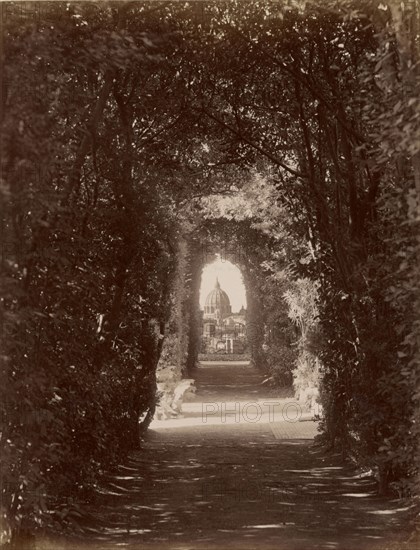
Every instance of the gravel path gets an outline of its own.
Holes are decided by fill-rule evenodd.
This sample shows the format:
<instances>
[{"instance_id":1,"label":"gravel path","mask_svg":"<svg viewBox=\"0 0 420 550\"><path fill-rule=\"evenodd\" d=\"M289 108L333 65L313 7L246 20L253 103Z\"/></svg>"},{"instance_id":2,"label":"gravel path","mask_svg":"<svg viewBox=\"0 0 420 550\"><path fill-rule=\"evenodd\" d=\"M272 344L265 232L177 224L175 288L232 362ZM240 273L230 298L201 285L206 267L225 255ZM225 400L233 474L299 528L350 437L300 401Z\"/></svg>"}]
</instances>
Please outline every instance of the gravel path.
<instances>
[{"instance_id":1,"label":"gravel path","mask_svg":"<svg viewBox=\"0 0 420 550\"><path fill-rule=\"evenodd\" d=\"M184 418L153 423L143 448L104 480L95 506L86 509L88 519L83 537L69 540L46 538L38 541L37 547L43 550L128 548L165 550L232 549L294 550L331 549L343 550L384 549L407 537L403 529L409 512L403 502L376 497L374 480L358 476L336 456L326 455L313 442L316 426L286 392L275 395L262 385L262 376L246 364L204 364L197 369L197 396L183 407Z\"/></svg>"}]
</instances>

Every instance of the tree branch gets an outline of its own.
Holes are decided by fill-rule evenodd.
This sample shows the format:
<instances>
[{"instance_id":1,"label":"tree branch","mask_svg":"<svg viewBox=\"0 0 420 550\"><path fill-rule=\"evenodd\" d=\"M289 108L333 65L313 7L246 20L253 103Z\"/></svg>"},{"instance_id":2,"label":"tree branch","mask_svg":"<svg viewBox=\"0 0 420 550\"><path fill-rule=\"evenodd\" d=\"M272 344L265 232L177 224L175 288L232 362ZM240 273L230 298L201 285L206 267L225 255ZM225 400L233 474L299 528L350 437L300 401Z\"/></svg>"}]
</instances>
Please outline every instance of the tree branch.
<instances>
[{"instance_id":1,"label":"tree branch","mask_svg":"<svg viewBox=\"0 0 420 550\"><path fill-rule=\"evenodd\" d=\"M100 120L112 88L114 77L114 72L110 69L108 69L105 74L105 80L90 119L86 126L88 130L85 134L78 148L71 172L68 177L66 189L64 195L63 204L67 203L73 190L79 183L81 175L81 169L92 141L92 135L95 131Z\"/></svg>"},{"instance_id":2,"label":"tree branch","mask_svg":"<svg viewBox=\"0 0 420 550\"><path fill-rule=\"evenodd\" d=\"M250 139L246 137L240 132L227 123L222 120L215 115L203 108L200 110L207 116L232 133L237 136L251 147L259 152L270 160L275 164L288 172L296 177L307 178L307 175L300 172L290 167L283 162L274 155L257 144Z\"/></svg>"}]
</instances>

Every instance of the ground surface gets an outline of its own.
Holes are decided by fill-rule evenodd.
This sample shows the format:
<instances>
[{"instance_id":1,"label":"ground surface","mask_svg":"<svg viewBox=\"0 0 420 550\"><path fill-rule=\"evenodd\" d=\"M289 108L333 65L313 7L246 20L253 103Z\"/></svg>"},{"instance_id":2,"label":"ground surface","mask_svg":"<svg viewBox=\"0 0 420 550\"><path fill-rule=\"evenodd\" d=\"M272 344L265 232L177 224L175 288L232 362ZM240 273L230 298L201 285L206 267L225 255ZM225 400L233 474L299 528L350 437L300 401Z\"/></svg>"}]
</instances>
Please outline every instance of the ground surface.
<instances>
[{"instance_id":1,"label":"ground surface","mask_svg":"<svg viewBox=\"0 0 420 550\"><path fill-rule=\"evenodd\" d=\"M142 451L134 454L113 474L104 479L96 505L86 509L87 519L83 539L43 538L37 541L37 548L60 550L126 548L166 550L231 549L264 549L288 550L337 549L341 550L384 549L408 535L402 530L408 513L402 502L376 497L374 480L359 477L337 457L326 455L312 443L317 423L309 420L286 393L277 398L262 384L262 376L246 364L229 363L225 364L204 364L197 369L198 392L193 401L184 405L184 419L156 422L152 425Z\"/></svg>"}]
</instances>

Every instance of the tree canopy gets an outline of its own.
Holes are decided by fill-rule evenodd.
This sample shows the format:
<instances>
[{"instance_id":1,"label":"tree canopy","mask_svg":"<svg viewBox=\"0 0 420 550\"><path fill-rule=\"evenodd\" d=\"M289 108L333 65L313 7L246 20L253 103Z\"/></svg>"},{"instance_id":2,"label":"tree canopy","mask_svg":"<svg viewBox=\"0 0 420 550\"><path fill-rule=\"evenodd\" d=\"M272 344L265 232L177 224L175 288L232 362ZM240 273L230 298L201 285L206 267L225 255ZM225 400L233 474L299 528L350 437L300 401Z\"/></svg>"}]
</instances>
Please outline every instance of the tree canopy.
<instances>
[{"instance_id":1,"label":"tree canopy","mask_svg":"<svg viewBox=\"0 0 420 550\"><path fill-rule=\"evenodd\" d=\"M294 365L303 377L319 374L324 411L323 439L357 464L377 469L382 491L390 485L401 493L418 494L419 426L419 242L420 142L419 9L415 3L341 0L286 1L49 3L35 9L12 2L3 3L4 35L2 105L2 273L1 277L2 395L1 451L5 466L2 501L13 536L51 521L61 524L72 520L71 497L86 498L98 475L134 447L154 412L158 361L174 362L183 373L193 370L198 354L198 294L204 242L219 245L227 234L231 245L244 251L240 264L247 287L250 319L257 334L252 349L254 363L282 383L291 383Z\"/></svg>"}]
</instances>

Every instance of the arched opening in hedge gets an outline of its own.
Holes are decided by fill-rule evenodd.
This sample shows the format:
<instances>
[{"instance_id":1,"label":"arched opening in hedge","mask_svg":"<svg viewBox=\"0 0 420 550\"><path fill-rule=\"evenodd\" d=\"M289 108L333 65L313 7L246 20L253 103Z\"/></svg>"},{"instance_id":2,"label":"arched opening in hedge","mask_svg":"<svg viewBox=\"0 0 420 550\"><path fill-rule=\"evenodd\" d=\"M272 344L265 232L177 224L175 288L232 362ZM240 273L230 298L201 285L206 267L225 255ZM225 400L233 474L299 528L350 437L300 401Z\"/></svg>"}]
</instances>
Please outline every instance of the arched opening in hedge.
<instances>
[{"instance_id":1,"label":"arched opening in hedge","mask_svg":"<svg viewBox=\"0 0 420 550\"><path fill-rule=\"evenodd\" d=\"M246 359L248 350L246 324L246 290L240 268L222 255L217 254L215 260L206 264L203 268L201 275L200 290L201 333L200 358L217 359L219 355Z\"/></svg>"},{"instance_id":2,"label":"arched opening in hedge","mask_svg":"<svg viewBox=\"0 0 420 550\"><path fill-rule=\"evenodd\" d=\"M112 6L77 2L67 11L57 2L47 10L58 24L51 25L47 16L34 33L18 18L8 17L5 43L4 168L0 199L5 206L2 286L5 351L2 415L7 421L2 429L7 457L5 507L18 526L23 516L36 523L41 517L30 494L46 485L46 493L70 494L89 480L137 443L138 415L153 408L155 371L158 361L176 362L186 373L194 369L199 345L199 294L203 244L210 234L221 236L220 220L207 218L207 234L194 213L182 215L194 197L229 192L233 203L244 186L244 171L252 167L271 173L273 185L262 193L261 181L244 189L241 219L227 212L222 225L236 231L233 246L242 246L247 305L255 329L254 364L261 369L277 362L260 347L269 316L274 341L284 337L283 357L290 348L282 295L288 291L298 325L305 329L306 350L312 353L317 344L324 365L325 431L328 440L360 464L374 464L384 481L401 480L401 487L412 487L417 472L419 427L418 320L418 202L420 177L418 141L418 39L413 40L410 55L401 22L408 16L369 6L365 14L356 10L347 18L334 2L325 7L313 0L303 8L282 10L277 3L213 3L210 25L198 28L191 26L191 3L161 3L149 11L133 2ZM287 291L280 232L286 220L290 225L296 261ZM325 339L309 327L297 297L310 296L322 324ZM261 201L257 228L245 216L251 197Z\"/></svg>"},{"instance_id":3,"label":"arched opening in hedge","mask_svg":"<svg viewBox=\"0 0 420 550\"><path fill-rule=\"evenodd\" d=\"M280 241L275 242L249 220L232 220L222 215L214 219L203 219L191 236L190 244L192 257L191 282L192 291L189 303L189 343L187 375L192 377L201 351L209 351L202 347L202 318L203 314L200 310L200 290L202 273L206 265L210 265L219 257L236 267L241 272L246 298L246 313L245 318L246 346L244 351L256 368L272 376L273 382L283 387L292 386L292 371L294 367L295 353L293 346L296 336L294 326L288 315L287 305L283 295L285 289L285 273L273 271L271 263L273 253L278 254L278 248L283 249L287 243ZM282 262L287 268L287 259Z\"/></svg>"},{"instance_id":4,"label":"arched opening in hedge","mask_svg":"<svg viewBox=\"0 0 420 550\"><path fill-rule=\"evenodd\" d=\"M204 310L205 300L207 295L214 287L217 278L222 289L228 294L231 304L233 313L239 311L242 307L246 310L246 290L244 285L242 273L238 267L230 261L220 256L215 261L207 263L203 269L201 278L200 295L200 307Z\"/></svg>"}]
</instances>

